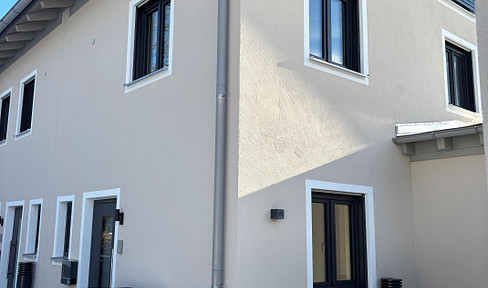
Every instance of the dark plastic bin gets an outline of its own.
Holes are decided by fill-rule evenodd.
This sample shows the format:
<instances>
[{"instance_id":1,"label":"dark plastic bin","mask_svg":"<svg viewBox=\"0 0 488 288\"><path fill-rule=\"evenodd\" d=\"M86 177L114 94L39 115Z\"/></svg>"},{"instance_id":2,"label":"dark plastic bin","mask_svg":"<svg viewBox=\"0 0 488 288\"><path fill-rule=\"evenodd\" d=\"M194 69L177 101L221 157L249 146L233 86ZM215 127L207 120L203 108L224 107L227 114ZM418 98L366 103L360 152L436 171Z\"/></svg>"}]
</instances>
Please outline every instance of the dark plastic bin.
<instances>
[{"instance_id":1,"label":"dark plastic bin","mask_svg":"<svg viewBox=\"0 0 488 288\"><path fill-rule=\"evenodd\" d=\"M19 262L17 274L17 283L16 288L31 288L33 287L33 283L34 271L35 263L31 262Z\"/></svg>"}]
</instances>

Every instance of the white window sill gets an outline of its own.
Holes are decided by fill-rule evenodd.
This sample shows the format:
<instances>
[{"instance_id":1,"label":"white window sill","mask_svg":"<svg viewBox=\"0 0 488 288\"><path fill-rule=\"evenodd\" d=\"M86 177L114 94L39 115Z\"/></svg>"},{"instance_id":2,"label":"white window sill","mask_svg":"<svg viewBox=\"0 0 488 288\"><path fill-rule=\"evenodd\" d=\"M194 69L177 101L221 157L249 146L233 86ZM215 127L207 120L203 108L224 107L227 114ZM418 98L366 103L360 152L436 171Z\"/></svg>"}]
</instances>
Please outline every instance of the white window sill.
<instances>
[{"instance_id":1,"label":"white window sill","mask_svg":"<svg viewBox=\"0 0 488 288\"><path fill-rule=\"evenodd\" d=\"M31 135L32 133L32 129L29 129L21 133L19 133L14 136L15 140L16 141L24 138Z\"/></svg>"},{"instance_id":2,"label":"white window sill","mask_svg":"<svg viewBox=\"0 0 488 288\"><path fill-rule=\"evenodd\" d=\"M38 262L38 257L37 253L25 253L27 254L23 254L24 260L36 262Z\"/></svg>"},{"instance_id":3,"label":"white window sill","mask_svg":"<svg viewBox=\"0 0 488 288\"><path fill-rule=\"evenodd\" d=\"M469 20L475 23L476 23L476 15L467 10L456 3L450 0L438 0L438 2L445 6L464 17Z\"/></svg>"},{"instance_id":4,"label":"white window sill","mask_svg":"<svg viewBox=\"0 0 488 288\"><path fill-rule=\"evenodd\" d=\"M69 258L68 257L58 256L54 256L49 260L51 260L51 264L55 266L62 266L62 262L65 260L69 260Z\"/></svg>"},{"instance_id":5,"label":"white window sill","mask_svg":"<svg viewBox=\"0 0 488 288\"><path fill-rule=\"evenodd\" d=\"M143 87L147 85L157 81L170 75L171 75L171 70L169 67L165 67L160 69L142 77L124 84L125 90L125 94Z\"/></svg>"},{"instance_id":6,"label":"white window sill","mask_svg":"<svg viewBox=\"0 0 488 288\"><path fill-rule=\"evenodd\" d=\"M305 65L309 67L329 73L337 76L357 82L365 85L369 85L369 75L354 71L322 60L315 57L310 56L305 59Z\"/></svg>"},{"instance_id":7,"label":"white window sill","mask_svg":"<svg viewBox=\"0 0 488 288\"><path fill-rule=\"evenodd\" d=\"M455 114L469 118L474 120L477 119L482 119L482 116L480 112L473 112L459 107L451 104L450 103L447 107L447 111Z\"/></svg>"}]
</instances>

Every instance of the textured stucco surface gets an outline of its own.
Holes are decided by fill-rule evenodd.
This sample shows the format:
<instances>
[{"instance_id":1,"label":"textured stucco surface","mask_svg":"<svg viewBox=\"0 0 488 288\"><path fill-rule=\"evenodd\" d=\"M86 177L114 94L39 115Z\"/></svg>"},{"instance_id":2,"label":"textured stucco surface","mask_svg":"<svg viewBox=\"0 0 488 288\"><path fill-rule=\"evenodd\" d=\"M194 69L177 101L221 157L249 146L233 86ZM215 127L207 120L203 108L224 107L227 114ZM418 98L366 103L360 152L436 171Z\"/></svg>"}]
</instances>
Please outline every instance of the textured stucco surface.
<instances>
[{"instance_id":1,"label":"textured stucco surface","mask_svg":"<svg viewBox=\"0 0 488 288\"><path fill-rule=\"evenodd\" d=\"M446 111L444 84L444 64L442 29L449 31L472 43L476 43L475 24L437 1L368 1L368 34L370 85L368 86L304 66L304 1L261 1L249 0L241 3L241 27L239 127L238 281L238 287L306 287L305 186L306 179L373 186L374 192L378 278L389 276L404 278L405 287L416 287L414 224L410 162L391 141L395 123L446 120L472 121ZM269 221L269 208L285 208L286 220L277 222Z\"/></svg>"}]
</instances>

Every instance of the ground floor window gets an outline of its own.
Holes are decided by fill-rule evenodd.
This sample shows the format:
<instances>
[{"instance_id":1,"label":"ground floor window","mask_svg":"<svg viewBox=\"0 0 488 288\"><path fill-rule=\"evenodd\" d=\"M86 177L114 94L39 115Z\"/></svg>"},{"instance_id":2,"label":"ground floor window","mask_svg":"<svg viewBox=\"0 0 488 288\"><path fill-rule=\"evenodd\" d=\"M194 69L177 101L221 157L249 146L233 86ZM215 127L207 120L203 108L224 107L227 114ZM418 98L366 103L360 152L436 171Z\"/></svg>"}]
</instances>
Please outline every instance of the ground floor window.
<instances>
[{"instance_id":1,"label":"ground floor window","mask_svg":"<svg viewBox=\"0 0 488 288\"><path fill-rule=\"evenodd\" d=\"M312 239L313 261L313 288L330 287L357 288L363 288L367 287L367 271L365 231L365 221L364 196L357 196L327 193L312 193Z\"/></svg>"}]
</instances>

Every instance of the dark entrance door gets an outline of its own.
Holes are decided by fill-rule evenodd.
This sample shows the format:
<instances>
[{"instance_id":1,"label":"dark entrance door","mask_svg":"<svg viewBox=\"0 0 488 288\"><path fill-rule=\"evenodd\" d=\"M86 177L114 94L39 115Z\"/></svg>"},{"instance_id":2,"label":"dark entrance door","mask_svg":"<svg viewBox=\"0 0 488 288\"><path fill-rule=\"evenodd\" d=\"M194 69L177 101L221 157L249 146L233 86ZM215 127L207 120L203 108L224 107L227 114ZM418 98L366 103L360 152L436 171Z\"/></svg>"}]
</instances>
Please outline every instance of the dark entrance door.
<instances>
[{"instance_id":1,"label":"dark entrance door","mask_svg":"<svg viewBox=\"0 0 488 288\"><path fill-rule=\"evenodd\" d=\"M18 252L20 236L20 229L22 221L23 207L15 207L12 236L12 239L10 243L9 252L8 264L7 275L7 288L14 288L16 269Z\"/></svg>"},{"instance_id":2,"label":"dark entrance door","mask_svg":"<svg viewBox=\"0 0 488 288\"><path fill-rule=\"evenodd\" d=\"M335 287L339 288L363 288L367 287L366 270L365 222L364 211L364 199L360 196L354 196L334 194L318 193L312 193L312 224L313 256L313 288Z\"/></svg>"},{"instance_id":3,"label":"dark entrance door","mask_svg":"<svg viewBox=\"0 0 488 288\"><path fill-rule=\"evenodd\" d=\"M109 199L107 200L98 200L94 202L92 229L91 252L90 260L89 285L90 288L109 288L111 284L112 259L114 243L115 221L116 199Z\"/></svg>"}]
</instances>

